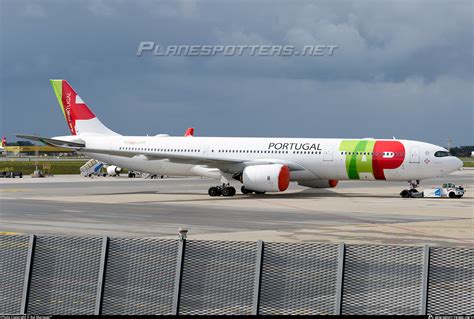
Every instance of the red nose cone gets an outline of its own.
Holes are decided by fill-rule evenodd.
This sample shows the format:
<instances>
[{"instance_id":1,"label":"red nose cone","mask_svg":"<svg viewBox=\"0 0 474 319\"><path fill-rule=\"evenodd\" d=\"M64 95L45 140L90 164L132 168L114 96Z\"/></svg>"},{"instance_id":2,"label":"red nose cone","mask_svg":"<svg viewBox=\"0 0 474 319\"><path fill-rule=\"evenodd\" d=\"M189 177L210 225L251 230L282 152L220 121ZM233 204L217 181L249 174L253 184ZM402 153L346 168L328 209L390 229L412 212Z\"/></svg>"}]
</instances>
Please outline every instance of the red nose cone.
<instances>
[{"instance_id":1,"label":"red nose cone","mask_svg":"<svg viewBox=\"0 0 474 319\"><path fill-rule=\"evenodd\" d=\"M290 171L288 167L289 166L283 165L280 171L280 173L278 179L278 186L280 191L284 191L288 188L290 180Z\"/></svg>"},{"instance_id":2,"label":"red nose cone","mask_svg":"<svg viewBox=\"0 0 474 319\"><path fill-rule=\"evenodd\" d=\"M328 183L329 181L329 186L332 188L336 187L338 183L338 180L329 180Z\"/></svg>"}]
</instances>

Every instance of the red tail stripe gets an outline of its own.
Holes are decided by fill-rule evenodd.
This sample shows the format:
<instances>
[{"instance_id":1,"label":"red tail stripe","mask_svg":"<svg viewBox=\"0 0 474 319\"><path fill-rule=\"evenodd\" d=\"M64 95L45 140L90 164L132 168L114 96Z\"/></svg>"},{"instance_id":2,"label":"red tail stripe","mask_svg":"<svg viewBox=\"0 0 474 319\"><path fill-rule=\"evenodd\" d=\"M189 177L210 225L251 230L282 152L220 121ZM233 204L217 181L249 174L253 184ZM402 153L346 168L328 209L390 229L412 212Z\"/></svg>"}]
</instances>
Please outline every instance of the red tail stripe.
<instances>
[{"instance_id":1,"label":"red tail stripe","mask_svg":"<svg viewBox=\"0 0 474 319\"><path fill-rule=\"evenodd\" d=\"M96 117L93 112L89 109L85 103L76 103L77 94L67 82L68 81L62 81L62 101L64 110L68 124L73 134L75 134L75 120L88 120Z\"/></svg>"}]
</instances>

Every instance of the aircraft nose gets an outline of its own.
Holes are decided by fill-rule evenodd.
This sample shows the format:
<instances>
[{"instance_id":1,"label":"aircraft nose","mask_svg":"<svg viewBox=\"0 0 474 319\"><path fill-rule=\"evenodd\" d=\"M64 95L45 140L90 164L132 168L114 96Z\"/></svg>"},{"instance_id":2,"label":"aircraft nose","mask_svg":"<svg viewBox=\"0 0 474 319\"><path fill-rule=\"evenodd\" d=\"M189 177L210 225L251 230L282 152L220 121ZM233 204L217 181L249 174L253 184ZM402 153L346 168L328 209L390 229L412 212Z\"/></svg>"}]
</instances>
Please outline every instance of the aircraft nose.
<instances>
[{"instance_id":1,"label":"aircraft nose","mask_svg":"<svg viewBox=\"0 0 474 319\"><path fill-rule=\"evenodd\" d=\"M455 164L456 170L458 170L463 167L463 163L460 159L456 157L455 160Z\"/></svg>"}]
</instances>

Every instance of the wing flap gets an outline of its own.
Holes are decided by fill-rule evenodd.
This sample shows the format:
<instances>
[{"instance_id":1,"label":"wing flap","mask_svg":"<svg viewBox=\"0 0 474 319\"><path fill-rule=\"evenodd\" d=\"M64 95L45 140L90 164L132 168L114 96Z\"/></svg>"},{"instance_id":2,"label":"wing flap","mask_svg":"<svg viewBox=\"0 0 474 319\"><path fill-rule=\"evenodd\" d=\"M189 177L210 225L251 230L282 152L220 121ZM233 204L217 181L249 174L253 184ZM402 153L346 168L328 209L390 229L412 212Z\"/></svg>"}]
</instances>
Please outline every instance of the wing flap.
<instances>
[{"instance_id":1,"label":"wing flap","mask_svg":"<svg viewBox=\"0 0 474 319\"><path fill-rule=\"evenodd\" d=\"M192 164L200 165L203 164L220 163L233 164L242 163L242 160L232 159L219 159L186 154L166 153L139 151L116 150L96 149L86 148L81 150L82 152L87 153L92 153L119 156L132 158L133 157L140 156L146 160L162 160L166 159L173 163Z\"/></svg>"}]
</instances>

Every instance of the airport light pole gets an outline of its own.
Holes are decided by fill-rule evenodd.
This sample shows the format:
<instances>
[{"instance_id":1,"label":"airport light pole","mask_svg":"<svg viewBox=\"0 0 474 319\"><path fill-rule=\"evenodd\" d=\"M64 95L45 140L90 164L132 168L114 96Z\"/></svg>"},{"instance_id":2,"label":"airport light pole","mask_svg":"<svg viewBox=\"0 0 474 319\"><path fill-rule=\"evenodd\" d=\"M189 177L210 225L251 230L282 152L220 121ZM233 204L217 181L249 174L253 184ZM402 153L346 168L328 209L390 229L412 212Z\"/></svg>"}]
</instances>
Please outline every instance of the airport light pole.
<instances>
[{"instance_id":1,"label":"airport light pole","mask_svg":"<svg viewBox=\"0 0 474 319\"><path fill-rule=\"evenodd\" d=\"M449 137L447 140L447 150L450 151L452 142L453 142L452 138Z\"/></svg>"}]
</instances>

